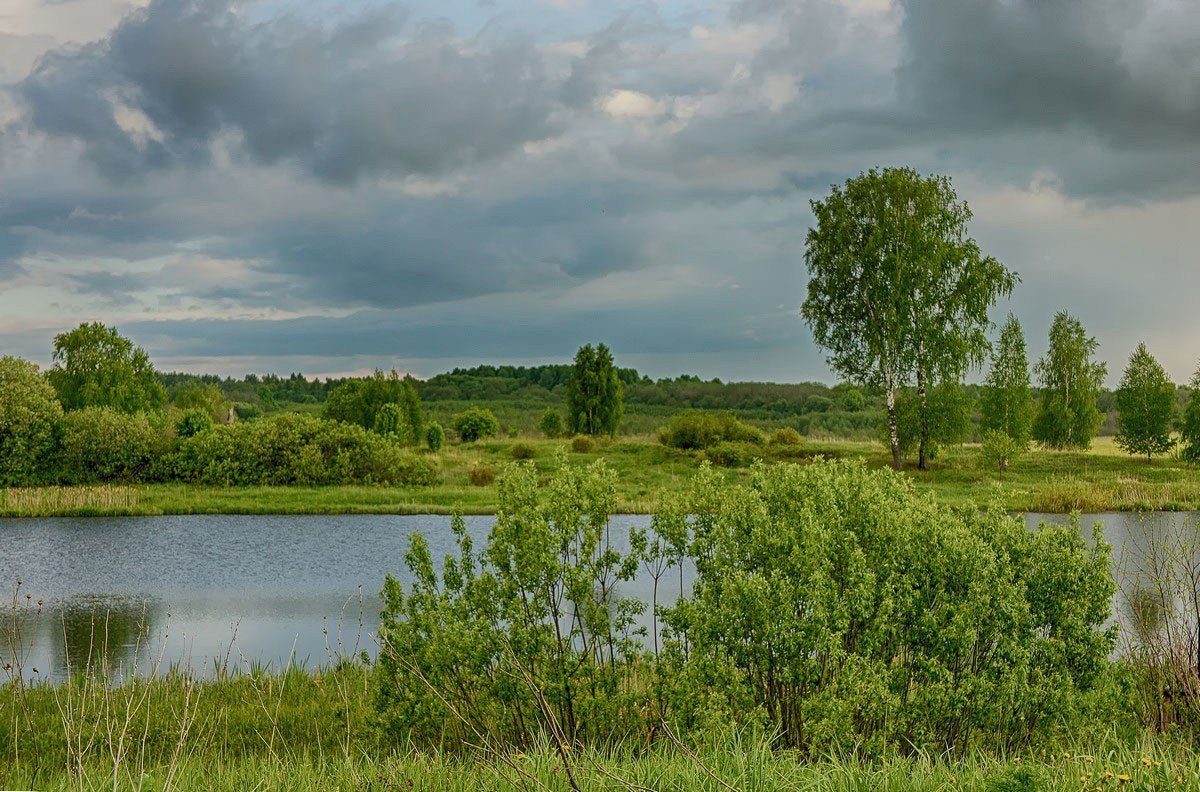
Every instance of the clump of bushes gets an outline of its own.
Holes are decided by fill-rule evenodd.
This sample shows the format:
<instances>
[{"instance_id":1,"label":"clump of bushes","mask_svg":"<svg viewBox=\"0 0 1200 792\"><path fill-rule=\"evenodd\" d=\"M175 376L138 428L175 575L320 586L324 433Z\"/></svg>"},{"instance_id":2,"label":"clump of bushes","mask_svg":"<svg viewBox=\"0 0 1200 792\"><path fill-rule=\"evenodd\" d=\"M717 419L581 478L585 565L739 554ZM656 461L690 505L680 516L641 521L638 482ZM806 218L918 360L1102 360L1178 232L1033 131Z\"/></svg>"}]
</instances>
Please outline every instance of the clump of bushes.
<instances>
[{"instance_id":1,"label":"clump of bushes","mask_svg":"<svg viewBox=\"0 0 1200 792\"><path fill-rule=\"evenodd\" d=\"M704 457L712 464L719 467L734 468L748 467L754 460L754 453L755 447L736 443L722 442L703 451Z\"/></svg>"},{"instance_id":2,"label":"clump of bushes","mask_svg":"<svg viewBox=\"0 0 1200 792\"><path fill-rule=\"evenodd\" d=\"M1028 443L1011 437L1005 431L991 430L984 434L981 451L981 460L986 467L996 470L1002 473L1007 471L1011 463L1017 459L1028 450Z\"/></svg>"},{"instance_id":3,"label":"clump of bushes","mask_svg":"<svg viewBox=\"0 0 1200 792\"><path fill-rule=\"evenodd\" d=\"M437 452L443 447L445 440L445 432L439 423L434 422L427 428L425 438L426 444L430 451Z\"/></svg>"},{"instance_id":4,"label":"clump of bushes","mask_svg":"<svg viewBox=\"0 0 1200 792\"><path fill-rule=\"evenodd\" d=\"M510 451L511 457L515 460L528 460L536 457L536 448L530 443L520 442L513 445Z\"/></svg>"},{"instance_id":5,"label":"clump of bushes","mask_svg":"<svg viewBox=\"0 0 1200 792\"><path fill-rule=\"evenodd\" d=\"M156 448L156 434L145 414L127 414L108 407L87 407L65 413L62 422L58 461L59 476L67 482L79 484L106 481L133 481L145 477L149 472Z\"/></svg>"},{"instance_id":6,"label":"clump of bushes","mask_svg":"<svg viewBox=\"0 0 1200 792\"><path fill-rule=\"evenodd\" d=\"M454 417L453 428L463 442L473 442L486 438L496 436L500 430L499 422L490 410L476 407L472 407Z\"/></svg>"},{"instance_id":7,"label":"clump of bushes","mask_svg":"<svg viewBox=\"0 0 1200 792\"><path fill-rule=\"evenodd\" d=\"M41 374L36 365L14 357L0 357L0 484L20 484L27 483L43 475L50 465L58 440L57 434L63 411L53 388Z\"/></svg>"},{"instance_id":8,"label":"clump of bushes","mask_svg":"<svg viewBox=\"0 0 1200 792\"><path fill-rule=\"evenodd\" d=\"M577 435L572 439L571 446L572 451L576 453L591 453L595 448L596 442L593 437L586 435Z\"/></svg>"},{"instance_id":9,"label":"clump of bushes","mask_svg":"<svg viewBox=\"0 0 1200 792\"><path fill-rule=\"evenodd\" d=\"M557 410L553 408L547 408L539 421L539 429L544 436L548 438L554 438L562 436L564 432L564 424L561 416Z\"/></svg>"},{"instance_id":10,"label":"clump of bushes","mask_svg":"<svg viewBox=\"0 0 1200 792\"><path fill-rule=\"evenodd\" d=\"M740 421L728 413L716 413L692 411L678 414L672 417L665 428L659 432L660 442L671 447L688 450L709 448L720 443L744 443L761 444L765 442L765 436L761 430Z\"/></svg>"},{"instance_id":11,"label":"clump of bushes","mask_svg":"<svg viewBox=\"0 0 1200 792\"><path fill-rule=\"evenodd\" d=\"M181 438L186 438L194 436L213 427L215 422L210 413L202 408L187 408L180 416L175 424L176 435Z\"/></svg>"},{"instance_id":12,"label":"clump of bushes","mask_svg":"<svg viewBox=\"0 0 1200 792\"><path fill-rule=\"evenodd\" d=\"M489 486L495 482L496 478L496 471L491 465L483 464L475 464L469 469L468 476L470 483L474 486Z\"/></svg>"},{"instance_id":13,"label":"clump of bushes","mask_svg":"<svg viewBox=\"0 0 1200 792\"><path fill-rule=\"evenodd\" d=\"M776 445L783 446L792 446L799 445L802 440L801 434L795 429L791 427L785 427L778 430L772 435L771 442Z\"/></svg>"}]
</instances>

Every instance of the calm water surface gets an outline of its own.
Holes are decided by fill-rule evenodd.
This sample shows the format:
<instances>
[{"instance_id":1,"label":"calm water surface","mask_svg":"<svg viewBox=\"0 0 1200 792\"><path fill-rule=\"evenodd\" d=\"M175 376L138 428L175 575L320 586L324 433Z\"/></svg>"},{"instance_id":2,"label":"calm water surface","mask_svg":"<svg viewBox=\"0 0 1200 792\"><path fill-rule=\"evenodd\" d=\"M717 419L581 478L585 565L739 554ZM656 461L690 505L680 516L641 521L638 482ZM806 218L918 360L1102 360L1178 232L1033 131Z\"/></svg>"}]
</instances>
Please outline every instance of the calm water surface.
<instances>
[{"instance_id":1,"label":"calm water surface","mask_svg":"<svg viewBox=\"0 0 1200 792\"><path fill-rule=\"evenodd\" d=\"M435 559L454 549L448 516L332 516L195 515L151 517L0 519L0 584L10 587L22 579L15 618L7 608L0 618L0 653L11 656L16 642L26 676L61 678L67 667L104 661L145 673L176 663L207 674L217 665L242 668L299 662L314 666L357 651L374 655L382 580L389 571L404 580L403 555L414 530L426 535ZM1083 515L1085 527L1099 520L1118 553L1135 553L1150 525L1200 517L1195 513L1154 515L1114 514ZM613 540L624 549L631 526L649 524L648 516L614 516ZM482 541L494 518L467 517L468 531ZM649 601L649 579L632 583L623 593ZM660 603L679 591L678 577L660 590ZM1028 523L1067 519L1060 515L1029 514Z\"/></svg>"}]
</instances>

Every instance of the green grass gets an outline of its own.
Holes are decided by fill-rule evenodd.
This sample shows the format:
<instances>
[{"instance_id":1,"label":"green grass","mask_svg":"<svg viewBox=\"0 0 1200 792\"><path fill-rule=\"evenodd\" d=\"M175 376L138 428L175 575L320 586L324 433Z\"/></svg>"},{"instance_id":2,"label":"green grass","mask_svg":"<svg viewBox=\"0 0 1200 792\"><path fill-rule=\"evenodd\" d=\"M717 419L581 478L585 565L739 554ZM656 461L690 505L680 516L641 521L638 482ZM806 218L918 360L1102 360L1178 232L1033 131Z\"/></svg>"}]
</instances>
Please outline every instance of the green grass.
<instances>
[{"instance_id":1,"label":"green grass","mask_svg":"<svg viewBox=\"0 0 1200 792\"><path fill-rule=\"evenodd\" d=\"M318 487L212 487L181 484L160 484L83 488L0 489L0 516L226 513L314 514L337 513L492 513L497 506L496 486L472 486L469 476L472 466L487 465L497 468L512 460L512 447L520 441L536 449L535 464L547 474L558 464L560 449L569 447L569 441L521 437L447 446L435 456L443 482L433 487L354 486ZM982 466L978 447L964 446L943 451L928 471L906 470L916 485L953 504L995 502L1014 511L1070 512L1129 511L1154 509L1176 511L1200 509L1200 470L1169 457L1148 461L1123 454L1108 438L1101 438L1086 452L1031 451L1003 474ZM633 513L653 510L659 493L681 486L698 467L704 454L664 448L652 435L601 440L592 452L566 454L572 463L603 459L618 473L619 511ZM816 456L856 457L877 468L889 465L889 455L881 443L808 438L798 446L743 446L746 458L761 458L768 462L805 462ZM746 480L747 469L721 469L731 481Z\"/></svg>"},{"instance_id":2,"label":"green grass","mask_svg":"<svg viewBox=\"0 0 1200 792\"><path fill-rule=\"evenodd\" d=\"M387 747L370 724L371 687L368 669L351 663L337 668L229 675L205 683L177 673L133 684L109 685L81 676L61 685L10 683L0 686L0 788L73 789L273 789L468 790L569 789L562 752L545 744L502 752L443 753ZM1181 741L1146 735L1141 742L1122 743L1113 738L1096 745L1049 745L1017 755L981 752L964 757L899 756L871 761L840 757L806 757L772 750L765 739L748 733L675 741L634 736L609 750L574 746L565 759L581 790L729 790L1045 790L1194 788L1200 776L1200 756Z\"/></svg>"}]
</instances>

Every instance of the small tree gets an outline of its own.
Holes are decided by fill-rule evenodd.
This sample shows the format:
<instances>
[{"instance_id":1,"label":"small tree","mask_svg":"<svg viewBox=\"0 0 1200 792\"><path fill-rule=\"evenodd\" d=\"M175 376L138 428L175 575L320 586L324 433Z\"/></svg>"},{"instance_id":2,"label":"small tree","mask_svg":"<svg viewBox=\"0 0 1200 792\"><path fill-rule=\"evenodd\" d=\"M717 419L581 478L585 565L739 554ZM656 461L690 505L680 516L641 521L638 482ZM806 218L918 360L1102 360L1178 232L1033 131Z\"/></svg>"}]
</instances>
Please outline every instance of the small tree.
<instances>
[{"instance_id":1,"label":"small tree","mask_svg":"<svg viewBox=\"0 0 1200 792\"><path fill-rule=\"evenodd\" d=\"M1117 445L1132 454L1144 454L1149 462L1155 453L1166 453L1176 442L1171 436L1171 426L1175 408L1175 387L1160 364L1148 351L1142 342L1131 356L1116 396L1118 423Z\"/></svg>"},{"instance_id":2,"label":"small tree","mask_svg":"<svg viewBox=\"0 0 1200 792\"><path fill-rule=\"evenodd\" d=\"M919 449L923 431L925 439L925 452L928 459L936 458L941 448L963 443L971 431L971 399L957 381L940 382L928 391L924 412L915 389L907 388L898 393L897 412L900 446L903 454L908 455Z\"/></svg>"},{"instance_id":3,"label":"small tree","mask_svg":"<svg viewBox=\"0 0 1200 792\"><path fill-rule=\"evenodd\" d=\"M63 411L53 389L34 364L18 358L6 356L0 358L0 484L24 484L30 481L44 469L55 448L58 428L63 415Z\"/></svg>"},{"instance_id":4,"label":"small tree","mask_svg":"<svg viewBox=\"0 0 1200 792\"><path fill-rule=\"evenodd\" d=\"M987 466L998 469L1002 473L1007 471L1011 463L1027 450L1028 443L1019 441L1002 431L996 430L990 430L984 433L981 452L983 461Z\"/></svg>"},{"instance_id":5,"label":"small tree","mask_svg":"<svg viewBox=\"0 0 1200 792\"><path fill-rule=\"evenodd\" d=\"M420 437L416 428L410 425L408 413L400 404L392 403L386 403L380 407L376 414L373 429L375 433L399 443L419 442Z\"/></svg>"},{"instance_id":6,"label":"small tree","mask_svg":"<svg viewBox=\"0 0 1200 792\"><path fill-rule=\"evenodd\" d=\"M438 451L443 447L445 439L445 432L439 423L435 422L428 427L426 434L426 443L429 449L434 452Z\"/></svg>"},{"instance_id":7,"label":"small tree","mask_svg":"<svg viewBox=\"0 0 1200 792\"><path fill-rule=\"evenodd\" d=\"M993 352L991 369L985 381L981 405L981 423L983 431L1004 433L1023 449L1028 443L1032 433L1033 403L1025 341L1020 323L1015 316L1010 315L1000 334L999 342Z\"/></svg>"},{"instance_id":8,"label":"small tree","mask_svg":"<svg viewBox=\"0 0 1200 792\"><path fill-rule=\"evenodd\" d=\"M564 425L561 416L557 410L553 408L547 408L544 412L539 422L539 430L548 438L555 438L561 436L564 430Z\"/></svg>"},{"instance_id":9,"label":"small tree","mask_svg":"<svg viewBox=\"0 0 1200 792\"><path fill-rule=\"evenodd\" d=\"M474 442L481 439L496 436L500 432L499 422L490 410L476 407L472 407L454 417L453 426L455 431L463 442Z\"/></svg>"},{"instance_id":10,"label":"small tree","mask_svg":"<svg viewBox=\"0 0 1200 792\"><path fill-rule=\"evenodd\" d=\"M209 412L201 408L189 408L182 413L175 425L177 435L181 438L190 438L213 427L215 422Z\"/></svg>"},{"instance_id":11,"label":"small tree","mask_svg":"<svg viewBox=\"0 0 1200 792\"><path fill-rule=\"evenodd\" d=\"M605 433L611 436L616 434L623 412L623 388L611 353L606 345L600 344L593 348L590 343L578 349L566 391L568 416L567 421L571 433L594 435Z\"/></svg>"},{"instance_id":12,"label":"small tree","mask_svg":"<svg viewBox=\"0 0 1200 792\"><path fill-rule=\"evenodd\" d=\"M53 367L47 375L65 409L72 410L87 407L108 407L128 414L156 409L166 403L166 393L145 351L119 334L117 330L97 322L82 324L76 329L57 335L54 340Z\"/></svg>"},{"instance_id":13,"label":"small tree","mask_svg":"<svg viewBox=\"0 0 1200 792\"><path fill-rule=\"evenodd\" d=\"M1097 407L1097 396L1107 370L1106 364L1093 361L1098 345L1094 338L1088 336L1079 320L1064 311L1056 315L1049 334L1049 349L1036 366L1042 385L1041 405L1033 427L1033 437L1046 447L1062 449L1071 448L1087 449L1104 419Z\"/></svg>"},{"instance_id":14,"label":"small tree","mask_svg":"<svg viewBox=\"0 0 1200 792\"><path fill-rule=\"evenodd\" d=\"M1189 384L1190 395L1180 421L1180 431L1182 446L1182 455L1185 460L1194 463L1200 463L1200 368L1198 368Z\"/></svg>"}]
</instances>

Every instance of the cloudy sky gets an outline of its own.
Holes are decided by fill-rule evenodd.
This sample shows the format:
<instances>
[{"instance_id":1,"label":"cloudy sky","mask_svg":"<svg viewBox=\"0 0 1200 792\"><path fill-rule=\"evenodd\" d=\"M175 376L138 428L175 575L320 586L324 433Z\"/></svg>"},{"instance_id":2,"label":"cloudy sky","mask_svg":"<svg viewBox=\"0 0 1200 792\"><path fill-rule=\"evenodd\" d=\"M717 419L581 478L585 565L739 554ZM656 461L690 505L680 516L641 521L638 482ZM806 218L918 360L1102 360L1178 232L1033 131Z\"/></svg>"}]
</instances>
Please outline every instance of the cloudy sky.
<instances>
[{"instance_id":1,"label":"cloudy sky","mask_svg":"<svg viewBox=\"0 0 1200 792\"><path fill-rule=\"evenodd\" d=\"M949 174L975 213L974 236L1024 281L996 318L1011 310L1024 320L1034 356L1041 353L1051 313L1065 307L1081 317L1117 374L1136 342L1144 339L1178 380L1189 376L1200 353L1200 20L1192 0L743 0L737 1L487 0L4 0L0 5L0 351L46 362L54 333L88 318L114 323L145 346L162 369L338 373L393 366L427 376L459 363L563 361L584 341L605 340L625 363L654 374L793 381L832 378L797 313L804 294L803 241L811 216L807 203L834 183L871 166L901 164Z\"/></svg>"}]
</instances>

